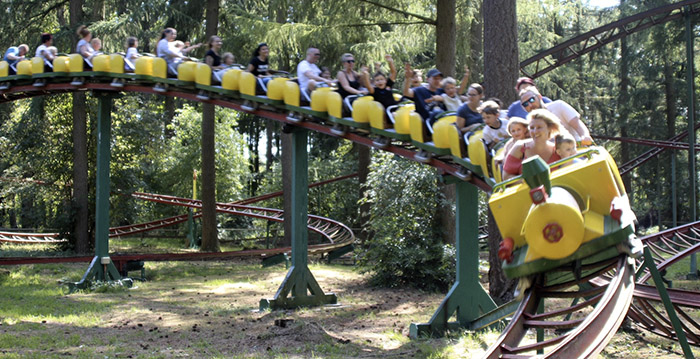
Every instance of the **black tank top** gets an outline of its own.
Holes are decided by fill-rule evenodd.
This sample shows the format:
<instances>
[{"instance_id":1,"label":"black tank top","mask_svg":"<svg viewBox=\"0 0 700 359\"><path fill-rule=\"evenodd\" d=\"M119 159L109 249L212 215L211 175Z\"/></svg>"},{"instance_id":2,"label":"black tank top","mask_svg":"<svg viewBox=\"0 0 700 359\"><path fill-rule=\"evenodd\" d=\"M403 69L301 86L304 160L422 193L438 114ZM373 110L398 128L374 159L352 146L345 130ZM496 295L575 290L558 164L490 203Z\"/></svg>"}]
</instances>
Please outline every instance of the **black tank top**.
<instances>
[{"instance_id":1,"label":"black tank top","mask_svg":"<svg viewBox=\"0 0 700 359\"><path fill-rule=\"evenodd\" d=\"M353 81L352 79L351 81L349 76L346 72L345 75L348 81L349 86L355 89L359 89L360 87L360 82L358 81L357 74L353 72L352 77L353 75ZM346 91L342 86L339 86L338 92L341 94L342 98L344 98L350 95L355 95L351 93Z\"/></svg>"}]
</instances>

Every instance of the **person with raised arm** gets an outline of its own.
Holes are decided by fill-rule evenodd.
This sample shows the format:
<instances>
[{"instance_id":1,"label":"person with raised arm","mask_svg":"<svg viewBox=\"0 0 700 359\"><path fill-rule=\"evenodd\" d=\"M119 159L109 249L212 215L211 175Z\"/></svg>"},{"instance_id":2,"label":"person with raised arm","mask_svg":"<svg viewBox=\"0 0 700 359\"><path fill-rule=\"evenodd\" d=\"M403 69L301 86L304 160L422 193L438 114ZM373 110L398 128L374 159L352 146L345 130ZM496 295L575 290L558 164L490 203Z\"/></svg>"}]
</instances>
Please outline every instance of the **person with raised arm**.
<instances>
[{"instance_id":1,"label":"person with raised arm","mask_svg":"<svg viewBox=\"0 0 700 359\"><path fill-rule=\"evenodd\" d=\"M441 82L443 78L443 74L438 69L431 69L427 74L427 86L423 86L421 85L411 88L411 80L414 76L415 72L411 68L410 64L406 63L404 74L405 76L403 88L403 94L404 96L413 100L415 104L416 112L419 113L424 120L428 120L430 118L430 114L428 110L428 103L432 101L433 96L440 95L444 92L441 87Z\"/></svg>"}]
</instances>

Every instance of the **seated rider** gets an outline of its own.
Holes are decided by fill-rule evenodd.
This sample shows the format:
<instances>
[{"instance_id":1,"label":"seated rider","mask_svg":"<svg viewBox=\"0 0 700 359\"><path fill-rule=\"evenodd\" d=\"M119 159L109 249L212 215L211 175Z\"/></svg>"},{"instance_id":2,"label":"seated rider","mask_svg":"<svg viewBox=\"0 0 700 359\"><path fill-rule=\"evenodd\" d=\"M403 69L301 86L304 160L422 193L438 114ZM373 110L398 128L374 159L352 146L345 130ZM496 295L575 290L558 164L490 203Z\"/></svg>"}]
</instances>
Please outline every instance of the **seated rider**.
<instances>
[{"instance_id":1,"label":"seated rider","mask_svg":"<svg viewBox=\"0 0 700 359\"><path fill-rule=\"evenodd\" d=\"M593 142L588 129L584 122L580 118L580 114L569 104L561 100L557 100L550 103L544 103L542 96L534 86L530 86L520 91L520 98L522 106L529 112L538 109L547 109L559 119L563 127L573 136L575 140L589 146Z\"/></svg>"},{"instance_id":2,"label":"seated rider","mask_svg":"<svg viewBox=\"0 0 700 359\"><path fill-rule=\"evenodd\" d=\"M156 51L156 55L166 61L169 75L177 75L176 62L175 60L177 59L181 61L186 58L183 54L175 50L170 46L170 42L174 42L177 36L177 31L173 28L167 28L162 31L161 37L157 44Z\"/></svg>"},{"instance_id":3,"label":"seated rider","mask_svg":"<svg viewBox=\"0 0 700 359\"><path fill-rule=\"evenodd\" d=\"M82 25L78 28L77 33L81 38L76 46L76 52L80 54L86 61L86 64L91 67L91 60L95 53L95 49L93 48L91 43L92 37L91 31L84 25Z\"/></svg>"},{"instance_id":4,"label":"seated rider","mask_svg":"<svg viewBox=\"0 0 700 359\"><path fill-rule=\"evenodd\" d=\"M130 71L135 71L135 66L136 60L141 56L138 51L138 39L135 37L128 37L126 41L126 45L127 49L125 57L125 70Z\"/></svg>"},{"instance_id":5,"label":"seated rider","mask_svg":"<svg viewBox=\"0 0 700 359\"><path fill-rule=\"evenodd\" d=\"M416 112L419 113L424 120L428 120L430 118L430 114L428 110L428 105L426 101L430 102L433 96L442 94L441 83L443 76L439 70L435 69L431 69L427 74L427 86L422 86L422 85L410 88L411 80L414 76L414 72L411 68L410 64L406 63L405 68L405 79L403 89L403 96L414 100Z\"/></svg>"},{"instance_id":6,"label":"seated rider","mask_svg":"<svg viewBox=\"0 0 700 359\"><path fill-rule=\"evenodd\" d=\"M15 47L15 46L11 47L5 52L3 60L7 62L10 65L9 70L9 75L13 75L16 74L15 67L16 63L25 59L25 56L29 49L28 45L24 44L19 45Z\"/></svg>"},{"instance_id":7,"label":"seated rider","mask_svg":"<svg viewBox=\"0 0 700 359\"><path fill-rule=\"evenodd\" d=\"M369 91L362 87L360 81L359 74L354 70L355 60L353 55L349 53L346 53L341 56L341 60L343 68L344 69L338 72L336 77L338 81L338 91L343 99L351 95L364 95Z\"/></svg>"},{"instance_id":8,"label":"seated rider","mask_svg":"<svg viewBox=\"0 0 700 359\"><path fill-rule=\"evenodd\" d=\"M389 107L397 104L397 103L393 95L392 87L396 78L397 73L393 59L390 55L386 55L385 58L389 65L391 73L388 78L385 74L380 71L376 72L373 77L374 81L373 86L370 82L369 74L367 68L363 68L362 78L363 84L368 90L369 94L373 96L374 100L382 104L385 109ZM381 67L374 66L379 69Z\"/></svg>"},{"instance_id":9,"label":"seated rider","mask_svg":"<svg viewBox=\"0 0 700 359\"><path fill-rule=\"evenodd\" d=\"M42 44L38 46L35 53L35 57L40 57L44 59L45 64L44 68L45 72L52 72L52 65L55 56L48 51L47 50L48 47L52 46L53 42L53 36L49 33L43 33L41 36L41 40Z\"/></svg>"},{"instance_id":10,"label":"seated rider","mask_svg":"<svg viewBox=\"0 0 700 359\"><path fill-rule=\"evenodd\" d=\"M503 169L505 181L522 173L522 160L535 156L540 156L547 163L552 163L562 158L556 151L554 143L550 140L557 134L566 132L555 115L548 111L543 109L539 109L533 111L528 114L530 138L516 142L506 157Z\"/></svg>"},{"instance_id":11,"label":"seated rider","mask_svg":"<svg viewBox=\"0 0 700 359\"><path fill-rule=\"evenodd\" d=\"M484 123L482 115L478 110L481 105L484 89L479 83L472 83L467 90L467 101L461 105L457 111L457 118L455 124L462 134L471 131L475 128Z\"/></svg>"},{"instance_id":12,"label":"seated rider","mask_svg":"<svg viewBox=\"0 0 700 359\"><path fill-rule=\"evenodd\" d=\"M321 71L316 63L319 61L321 54L319 49L310 46L307 50L305 59L300 62L297 68L297 74L300 91L306 94L305 98L308 102L311 92L318 86L328 86L329 81L321 77L320 78Z\"/></svg>"},{"instance_id":13,"label":"seated rider","mask_svg":"<svg viewBox=\"0 0 700 359\"><path fill-rule=\"evenodd\" d=\"M520 101L520 100L514 102L508 107L507 112L507 117L510 118L515 117L526 118L527 112L525 108L524 109ZM516 82L515 90L518 94L527 87L531 86L535 86L534 80L528 77L520 77ZM553 101L547 97L543 96L543 103L549 103Z\"/></svg>"},{"instance_id":14,"label":"seated rider","mask_svg":"<svg viewBox=\"0 0 700 359\"><path fill-rule=\"evenodd\" d=\"M507 130L508 126L508 121L500 117L501 111L497 102L489 100L484 102L479 108L479 112L480 112L486 125L483 131L483 141L492 149L496 144L509 138L509 134Z\"/></svg>"}]
</instances>

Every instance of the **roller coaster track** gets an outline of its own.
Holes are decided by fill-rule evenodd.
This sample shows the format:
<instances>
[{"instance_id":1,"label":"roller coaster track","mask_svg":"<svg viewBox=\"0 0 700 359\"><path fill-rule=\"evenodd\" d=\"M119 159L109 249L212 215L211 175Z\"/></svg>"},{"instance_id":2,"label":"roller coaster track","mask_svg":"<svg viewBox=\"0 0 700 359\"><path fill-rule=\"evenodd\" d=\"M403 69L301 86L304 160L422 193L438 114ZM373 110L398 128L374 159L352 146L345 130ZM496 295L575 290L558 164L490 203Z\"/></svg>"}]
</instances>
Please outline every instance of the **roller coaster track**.
<instances>
[{"instance_id":1,"label":"roller coaster track","mask_svg":"<svg viewBox=\"0 0 700 359\"><path fill-rule=\"evenodd\" d=\"M556 278L549 274L541 277L533 288L528 292L516 316L491 353L507 358L517 357L523 353L546 348L548 356L569 357L591 356L600 351L610 339L619 326L632 298L634 282L631 267L626 257L615 258L599 263L586 263L579 272L571 273L569 269L561 270L569 273ZM240 100L212 95L210 100L199 98L193 88L170 87L168 91L162 94L194 101L209 103L314 131L390 152L417 162L416 154L420 151L414 146L404 142L394 141L386 147L376 143L366 130L350 129L341 135L332 131L333 124L315 119L299 122L287 117L287 113L263 104L253 111L244 111ZM161 94L152 87L153 83L126 84L123 88L115 89L102 78L89 78L86 83L77 87L63 82L49 83L40 88L29 85L18 84L0 92L0 103L31 97L79 91L93 91L105 93L130 92ZM328 251L348 244L352 239L352 232L340 223L321 217L309 216L309 224L312 229L326 238L330 242L309 247L310 251ZM282 222L282 211L244 205L218 203L217 211ZM225 258L230 256L255 255L286 252L290 248L278 248L273 250L220 253L189 253L176 256L169 254L159 260L181 260L201 258ZM436 168L442 174L449 174L464 178L463 167L453 161L450 156L434 156L426 163ZM140 193L137 197L156 202L195 208L201 208L201 201L175 197ZM540 328L554 337L535 345L519 344L528 328ZM616 274L609 285L602 289L584 289L583 283L616 269ZM492 189L481 177L467 176L468 181L480 189L488 192ZM152 255L115 255L110 256L116 262L125 258L145 260L158 260ZM573 298L582 299L583 303L570 305L549 302L557 298ZM37 263L38 259L8 259L0 259L0 264ZM537 310L541 302L551 309L538 315ZM570 329L566 334L558 335L559 330ZM561 320L548 320L560 316L566 317ZM70 81L58 77L55 81ZM567 319L569 313L576 318Z\"/></svg>"},{"instance_id":2,"label":"roller coaster track","mask_svg":"<svg viewBox=\"0 0 700 359\"><path fill-rule=\"evenodd\" d=\"M182 223L187 221L188 215L186 214L155 220L150 222L114 227L110 228L109 238L114 238L128 236ZM281 196L283 194L282 190L270 193L261 195L233 202L232 204L246 205ZM346 175L323 181L316 182L309 185L309 188L320 186L350 178L357 176L357 172L352 174ZM201 213L198 212L193 215L196 218L201 217Z\"/></svg>"},{"instance_id":3,"label":"roller coaster track","mask_svg":"<svg viewBox=\"0 0 700 359\"><path fill-rule=\"evenodd\" d=\"M322 244L309 246L309 253L320 250L327 251L345 246L354 241L354 234L348 227L337 221L324 217L308 214L308 229L317 233L330 242L330 244ZM245 216L277 222L283 222L284 211L280 209L274 209L244 205L223 203L216 203L216 212ZM137 192L132 195L140 199L170 205L182 206L197 209L201 209L201 201L178 197Z\"/></svg>"},{"instance_id":4,"label":"roller coaster track","mask_svg":"<svg viewBox=\"0 0 700 359\"><path fill-rule=\"evenodd\" d=\"M521 62L520 70L524 75L534 79L579 57L608 44L632 34L656 25L679 19L684 16L683 9L687 6L691 15L700 13L700 0L689 0L670 4L653 9L610 23L587 32L555 46Z\"/></svg>"},{"instance_id":5,"label":"roller coaster track","mask_svg":"<svg viewBox=\"0 0 700 359\"><path fill-rule=\"evenodd\" d=\"M634 285L634 272L627 255L613 258L581 266L582 277L577 279L572 273L555 273L570 279L563 279L549 274L538 276L534 284L525 294L524 298L509 324L496 343L489 348L485 357L490 358L524 358L535 356L537 351L542 351L542 357L571 358L585 358L592 357L599 353L614 335L625 316L633 297ZM607 286L589 288L585 286L586 282L594 278L600 277L615 269L615 275ZM523 340L530 329L543 331L544 337L534 343L524 343ZM574 300L570 305L565 303L569 300Z\"/></svg>"},{"instance_id":6,"label":"roller coaster track","mask_svg":"<svg viewBox=\"0 0 700 359\"><path fill-rule=\"evenodd\" d=\"M642 238L643 243L648 246L652 253L657 268L661 271L700 250L700 221L659 232ZM651 274L647 272L639 276L635 293L635 300L628 315L647 330L659 335L677 341L677 337L669 320L657 307L661 300L655 287L644 284L649 280ZM700 293L698 292L675 289L668 289L674 308L679 317L687 339L691 345L700 346L700 326L697 315L693 318L686 310L700 310Z\"/></svg>"},{"instance_id":7,"label":"roller coaster track","mask_svg":"<svg viewBox=\"0 0 700 359\"><path fill-rule=\"evenodd\" d=\"M32 243L61 243L67 241L64 239L58 239L59 233L32 233L10 232L0 232L0 242L17 243L21 243L25 244Z\"/></svg>"},{"instance_id":8,"label":"roller coaster track","mask_svg":"<svg viewBox=\"0 0 700 359\"><path fill-rule=\"evenodd\" d=\"M409 143L394 141L386 147L376 143L366 130L358 129L352 129L341 135L333 133L333 123L318 121L305 121L299 122L289 119L286 112L281 112L275 108L262 105L257 109L252 111L246 111L242 108L241 101L223 96L219 98L203 99L197 97L197 91L192 89L173 87L163 93L154 89L155 83L128 84L118 89L110 85L111 79L90 78L89 81L79 86L75 86L68 83L50 83L40 88L31 85L23 85L13 86L6 90L0 90L0 103L10 102L25 98L63 93L87 91L109 92L113 93L128 92L135 92L176 97L198 102L208 103L242 112L246 112L264 118L322 133L332 137L343 138L365 146L384 150L405 158L419 162L414 156L419 152L417 148ZM460 172L464 168L453 161L451 156L436 156L429 159L427 164L435 168L442 174L450 174L462 177ZM490 185L478 176L469 176L467 181L484 191L488 192L492 191ZM69 77L60 81L71 81Z\"/></svg>"},{"instance_id":9,"label":"roller coaster track","mask_svg":"<svg viewBox=\"0 0 700 359\"><path fill-rule=\"evenodd\" d=\"M631 171L635 168L645 163L653 158L667 149L668 148L662 147L657 147L649 150L643 153L637 157L619 166L619 171L621 175L625 175ZM683 139L688 135L688 130L674 136L667 140L669 142L677 142ZM695 126L695 131L700 127L700 123Z\"/></svg>"}]
</instances>

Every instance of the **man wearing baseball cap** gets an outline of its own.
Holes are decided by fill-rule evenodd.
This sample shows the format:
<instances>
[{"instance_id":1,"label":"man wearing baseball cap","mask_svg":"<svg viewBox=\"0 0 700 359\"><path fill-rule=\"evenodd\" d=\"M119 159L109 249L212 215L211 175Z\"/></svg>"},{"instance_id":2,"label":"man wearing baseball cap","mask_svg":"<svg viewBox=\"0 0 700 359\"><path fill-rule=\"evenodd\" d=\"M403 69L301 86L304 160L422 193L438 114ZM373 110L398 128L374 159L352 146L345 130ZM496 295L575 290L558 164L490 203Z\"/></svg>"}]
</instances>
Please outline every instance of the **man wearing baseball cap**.
<instances>
[{"instance_id":1,"label":"man wearing baseball cap","mask_svg":"<svg viewBox=\"0 0 700 359\"><path fill-rule=\"evenodd\" d=\"M428 120L430 116L427 106L427 103L431 102L433 96L442 94L441 82L443 78L443 74L438 69L431 69L427 74L427 86L418 86L410 89L410 83L414 73L410 66L407 62L405 65L405 78L403 88L403 95L413 100L415 104L416 112L419 113L424 120Z\"/></svg>"},{"instance_id":2,"label":"man wearing baseball cap","mask_svg":"<svg viewBox=\"0 0 700 359\"><path fill-rule=\"evenodd\" d=\"M508 118L517 117L526 118L528 113L525 108L523 108L519 100L514 102L508 107L507 116ZM527 77L520 77L516 82L515 90L518 94L527 87L531 86L535 86L534 82L531 78ZM548 98L543 96L542 99L544 103L549 103L553 101Z\"/></svg>"}]
</instances>

